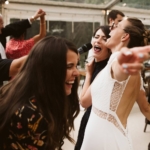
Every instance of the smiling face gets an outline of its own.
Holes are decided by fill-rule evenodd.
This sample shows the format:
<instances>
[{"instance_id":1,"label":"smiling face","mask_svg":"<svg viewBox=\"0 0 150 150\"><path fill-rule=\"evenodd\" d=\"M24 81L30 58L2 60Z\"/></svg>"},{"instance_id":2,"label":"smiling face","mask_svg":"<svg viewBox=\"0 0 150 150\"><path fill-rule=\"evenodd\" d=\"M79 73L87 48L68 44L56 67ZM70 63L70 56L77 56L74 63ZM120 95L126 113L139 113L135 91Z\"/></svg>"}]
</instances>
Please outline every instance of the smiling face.
<instances>
[{"instance_id":1,"label":"smiling face","mask_svg":"<svg viewBox=\"0 0 150 150\"><path fill-rule=\"evenodd\" d=\"M110 56L110 52L109 51L105 45L107 38L106 36L100 28L95 34L95 35L92 40L92 47L93 55L95 59L96 62L103 60L109 57Z\"/></svg>"},{"instance_id":2,"label":"smiling face","mask_svg":"<svg viewBox=\"0 0 150 150\"><path fill-rule=\"evenodd\" d=\"M114 25L111 30L110 34L110 38L107 39L106 46L110 49L112 49L121 44L124 46L127 46L128 41L126 41L130 39L125 37L128 37L126 36L130 34L126 33L125 28L125 27L129 25L129 22L125 19L123 20L116 25L114 23Z\"/></svg>"},{"instance_id":3,"label":"smiling face","mask_svg":"<svg viewBox=\"0 0 150 150\"><path fill-rule=\"evenodd\" d=\"M78 70L77 69L77 64L79 60L79 56L74 52L70 50L68 50L67 55L67 69L65 83L65 87L66 95L70 95L71 94L71 90L73 85L76 78L79 74Z\"/></svg>"}]
</instances>

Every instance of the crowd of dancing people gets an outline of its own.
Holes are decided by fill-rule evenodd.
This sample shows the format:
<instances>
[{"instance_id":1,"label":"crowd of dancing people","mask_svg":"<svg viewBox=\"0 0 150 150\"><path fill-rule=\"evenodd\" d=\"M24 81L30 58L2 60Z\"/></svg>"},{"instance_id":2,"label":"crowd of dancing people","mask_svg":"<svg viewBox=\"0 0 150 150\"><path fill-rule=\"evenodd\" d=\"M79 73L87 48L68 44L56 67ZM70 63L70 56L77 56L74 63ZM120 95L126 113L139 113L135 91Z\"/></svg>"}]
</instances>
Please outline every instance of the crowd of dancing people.
<instances>
[{"instance_id":1,"label":"crowd of dancing people","mask_svg":"<svg viewBox=\"0 0 150 150\"><path fill-rule=\"evenodd\" d=\"M92 46L91 53L93 59L86 64L86 75L84 84L80 94L78 97L78 90L79 82L78 78L80 74L77 66L80 58L79 53L75 45L72 41L56 36L46 36L46 25L45 20L46 12L40 8L31 18L9 24L4 27L3 19L0 15L0 52L1 56L0 63L0 83L1 85L0 92L0 150L55 150L62 150L65 138L76 144L74 150L133 150L132 140L128 131L128 118L135 102L139 105L140 110L147 119L150 120L150 106L147 100L143 84L143 80L141 74L142 67L145 60L149 59L150 48L149 44L150 38L150 31L146 29L142 21L136 18L126 17L121 11L113 10L108 14L108 25L101 26L94 31L91 42ZM74 121L80 111L81 104L86 110L81 122L76 143L70 134L74 127ZM40 24L39 33L26 41L24 37L27 28L31 27L33 22L39 18ZM6 36L11 36L11 38L7 43ZM3 81L8 81L4 85Z\"/></svg>"}]
</instances>

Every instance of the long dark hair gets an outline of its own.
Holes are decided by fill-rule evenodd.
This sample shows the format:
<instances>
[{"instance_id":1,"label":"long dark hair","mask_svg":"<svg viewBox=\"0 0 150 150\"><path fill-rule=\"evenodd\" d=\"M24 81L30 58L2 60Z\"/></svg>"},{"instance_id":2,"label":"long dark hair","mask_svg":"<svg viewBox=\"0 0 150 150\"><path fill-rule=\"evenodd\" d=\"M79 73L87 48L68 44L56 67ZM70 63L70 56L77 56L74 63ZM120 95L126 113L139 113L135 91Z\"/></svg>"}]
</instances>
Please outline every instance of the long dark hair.
<instances>
[{"instance_id":1,"label":"long dark hair","mask_svg":"<svg viewBox=\"0 0 150 150\"><path fill-rule=\"evenodd\" d=\"M102 30L106 37L107 38L108 38L111 36L109 35L110 31L109 27L110 29L110 27L106 25L104 26L100 26L94 31L93 36L94 37L97 31L100 29Z\"/></svg>"},{"instance_id":2,"label":"long dark hair","mask_svg":"<svg viewBox=\"0 0 150 150\"><path fill-rule=\"evenodd\" d=\"M43 115L49 123L47 146L45 149L49 149L53 150L56 148L60 149L63 143L63 139L66 138L73 142L73 140L70 136L70 132L74 127L74 118L78 115L79 111L79 106L77 90L78 86L78 79L76 79L74 85L73 85L71 94L66 97L64 83L65 83L66 71L67 67L66 60L66 56L68 49L74 52L78 55L76 47L70 42L64 39L57 37L50 36L44 38L35 45L31 51L26 61L20 71L13 80L0 89L1 94L0 101L0 135L1 139L4 134L5 128L9 122L12 116L16 111L19 108L28 101L30 97L34 96L37 104Z\"/></svg>"}]
</instances>

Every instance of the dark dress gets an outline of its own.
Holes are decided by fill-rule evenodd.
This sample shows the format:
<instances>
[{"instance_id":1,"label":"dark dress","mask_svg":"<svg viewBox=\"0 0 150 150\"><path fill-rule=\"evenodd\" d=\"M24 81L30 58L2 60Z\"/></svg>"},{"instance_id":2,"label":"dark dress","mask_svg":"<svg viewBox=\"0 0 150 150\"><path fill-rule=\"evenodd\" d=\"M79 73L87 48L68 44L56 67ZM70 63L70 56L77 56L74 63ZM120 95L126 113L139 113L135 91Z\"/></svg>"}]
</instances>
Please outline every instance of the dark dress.
<instances>
[{"instance_id":1,"label":"dark dress","mask_svg":"<svg viewBox=\"0 0 150 150\"><path fill-rule=\"evenodd\" d=\"M81 148L84 136L85 129L90 115L92 106L88 107L82 118L79 130L76 144L74 150L80 150ZM95 62L94 70L92 75L91 82L92 83L95 78L100 71L105 67L109 59L110 58L108 58L104 60L99 62Z\"/></svg>"}]
</instances>

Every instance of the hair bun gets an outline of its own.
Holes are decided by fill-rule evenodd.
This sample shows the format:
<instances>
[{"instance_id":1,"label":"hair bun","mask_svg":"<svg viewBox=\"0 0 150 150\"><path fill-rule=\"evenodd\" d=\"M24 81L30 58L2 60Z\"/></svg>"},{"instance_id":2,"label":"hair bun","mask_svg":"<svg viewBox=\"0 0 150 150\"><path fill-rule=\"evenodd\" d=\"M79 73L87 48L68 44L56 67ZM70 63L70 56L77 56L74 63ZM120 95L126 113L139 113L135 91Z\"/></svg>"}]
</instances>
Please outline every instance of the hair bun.
<instances>
[{"instance_id":1,"label":"hair bun","mask_svg":"<svg viewBox=\"0 0 150 150\"><path fill-rule=\"evenodd\" d=\"M143 34L144 42L146 45L149 45L150 39L150 30L147 30L147 28Z\"/></svg>"}]
</instances>

